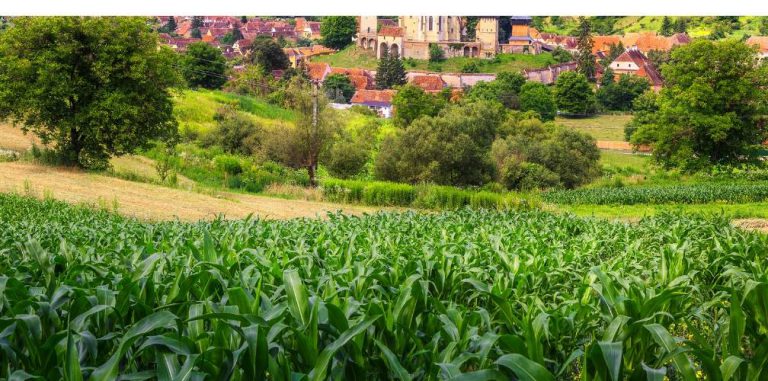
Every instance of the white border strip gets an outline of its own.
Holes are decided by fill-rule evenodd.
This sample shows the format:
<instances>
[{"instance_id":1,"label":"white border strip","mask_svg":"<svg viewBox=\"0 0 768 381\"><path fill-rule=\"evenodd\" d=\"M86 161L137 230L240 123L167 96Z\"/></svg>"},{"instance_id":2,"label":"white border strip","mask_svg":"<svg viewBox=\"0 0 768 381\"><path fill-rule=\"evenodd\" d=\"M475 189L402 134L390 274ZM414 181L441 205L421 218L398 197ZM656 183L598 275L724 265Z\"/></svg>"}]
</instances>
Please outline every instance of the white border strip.
<instances>
[{"instance_id":1,"label":"white border strip","mask_svg":"<svg viewBox=\"0 0 768 381\"><path fill-rule=\"evenodd\" d=\"M719 1L715 0L651 0L631 1L609 0L550 0L546 1L460 0L357 0L303 0L281 1L270 0L224 1L202 0L1 0L0 5L0 15L16 16L23 15L39 16L50 15L255 15L409 15L442 14L469 15L559 15L569 16L588 15L678 15L695 16L740 15L761 16L768 15L768 1L754 0Z\"/></svg>"}]
</instances>

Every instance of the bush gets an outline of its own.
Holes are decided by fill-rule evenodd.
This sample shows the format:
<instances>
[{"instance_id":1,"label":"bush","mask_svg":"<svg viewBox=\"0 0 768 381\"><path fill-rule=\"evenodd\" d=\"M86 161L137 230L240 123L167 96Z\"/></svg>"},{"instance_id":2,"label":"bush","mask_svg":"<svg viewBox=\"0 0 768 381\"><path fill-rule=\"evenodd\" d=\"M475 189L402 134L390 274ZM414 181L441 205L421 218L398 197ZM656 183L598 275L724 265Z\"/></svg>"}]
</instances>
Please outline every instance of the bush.
<instances>
[{"instance_id":1,"label":"bush","mask_svg":"<svg viewBox=\"0 0 768 381\"><path fill-rule=\"evenodd\" d=\"M339 140L334 143L329 150L328 157L326 164L328 170L333 176L343 178L350 178L361 172L364 168L369 158L369 151L366 144L344 140Z\"/></svg>"},{"instance_id":2,"label":"bush","mask_svg":"<svg viewBox=\"0 0 768 381\"><path fill-rule=\"evenodd\" d=\"M241 165L240 161L236 156L230 155L225 155L216 156L213 161L216 167L226 174L226 175L233 176L237 175L243 172L243 169Z\"/></svg>"},{"instance_id":3,"label":"bush","mask_svg":"<svg viewBox=\"0 0 768 381\"><path fill-rule=\"evenodd\" d=\"M480 71L479 65L474 61L470 61L464 64L463 64L460 70L463 73L479 73Z\"/></svg>"},{"instance_id":4,"label":"bush","mask_svg":"<svg viewBox=\"0 0 768 381\"><path fill-rule=\"evenodd\" d=\"M526 191L538 189L544 189L556 187L561 184L560 177L555 173L540 164L528 162L521 162L513 160L507 160L500 170L500 181L509 189L514 189Z\"/></svg>"}]
</instances>

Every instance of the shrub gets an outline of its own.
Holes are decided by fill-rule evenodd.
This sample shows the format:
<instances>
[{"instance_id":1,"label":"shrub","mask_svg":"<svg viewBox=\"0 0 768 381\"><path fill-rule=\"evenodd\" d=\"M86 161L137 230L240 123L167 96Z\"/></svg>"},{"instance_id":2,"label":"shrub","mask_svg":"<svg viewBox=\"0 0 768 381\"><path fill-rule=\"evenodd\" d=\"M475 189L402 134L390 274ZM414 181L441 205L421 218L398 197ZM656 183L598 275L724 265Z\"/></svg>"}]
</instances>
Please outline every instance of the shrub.
<instances>
[{"instance_id":1,"label":"shrub","mask_svg":"<svg viewBox=\"0 0 768 381\"><path fill-rule=\"evenodd\" d=\"M237 175L243 172L243 170L240 161L236 156L230 155L219 155L214 158L214 162L215 166L226 174L226 175L233 176Z\"/></svg>"},{"instance_id":2,"label":"shrub","mask_svg":"<svg viewBox=\"0 0 768 381\"><path fill-rule=\"evenodd\" d=\"M364 168L369 158L369 151L366 144L347 140L339 140L332 145L328 153L328 158L325 163L329 172L335 177L348 178L352 177L361 172Z\"/></svg>"}]
</instances>

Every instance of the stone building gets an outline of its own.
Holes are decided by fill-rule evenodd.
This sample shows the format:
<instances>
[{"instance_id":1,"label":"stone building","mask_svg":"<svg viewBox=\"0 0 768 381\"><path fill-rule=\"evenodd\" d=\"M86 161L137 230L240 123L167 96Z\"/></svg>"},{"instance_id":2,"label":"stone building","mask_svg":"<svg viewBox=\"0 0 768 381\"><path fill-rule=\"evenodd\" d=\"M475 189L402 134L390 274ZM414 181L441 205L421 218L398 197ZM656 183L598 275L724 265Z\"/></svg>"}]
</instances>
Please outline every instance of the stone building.
<instances>
[{"instance_id":1,"label":"stone building","mask_svg":"<svg viewBox=\"0 0 768 381\"><path fill-rule=\"evenodd\" d=\"M374 16L364 16L359 18L358 26L357 45L361 48L375 52L379 59L384 47L404 58L428 59L430 45L435 44L442 49L446 58L455 57L472 57L493 58L498 52L515 51L536 53L535 49L527 49L511 47L511 40L500 43L498 38L499 32L499 17L480 17L475 30L475 37L472 41L467 38L465 18L460 16L399 16L397 26L384 25ZM518 23L521 27L530 24L530 18L519 18ZM526 44L532 43L532 39L525 37ZM522 45L521 41L514 44Z\"/></svg>"}]
</instances>

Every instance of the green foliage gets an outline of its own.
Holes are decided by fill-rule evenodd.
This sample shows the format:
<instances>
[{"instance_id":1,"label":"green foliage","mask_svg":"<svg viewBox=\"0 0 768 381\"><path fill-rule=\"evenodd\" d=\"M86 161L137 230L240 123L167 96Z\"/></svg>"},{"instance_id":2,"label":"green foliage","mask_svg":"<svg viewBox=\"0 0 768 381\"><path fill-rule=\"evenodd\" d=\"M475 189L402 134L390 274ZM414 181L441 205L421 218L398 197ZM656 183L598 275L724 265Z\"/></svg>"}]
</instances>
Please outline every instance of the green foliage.
<instances>
[{"instance_id":1,"label":"green foliage","mask_svg":"<svg viewBox=\"0 0 768 381\"><path fill-rule=\"evenodd\" d=\"M377 68L375 81L377 89L389 89L406 84L406 73L403 64L396 51L389 52L385 46L380 52L381 56Z\"/></svg>"},{"instance_id":2,"label":"green foliage","mask_svg":"<svg viewBox=\"0 0 768 381\"><path fill-rule=\"evenodd\" d=\"M579 17L578 50L576 57L578 65L578 72L585 76L590 81L594 79L596 74L595 61L594 55L592 53L593 43L591 27L590 21L585 17Z\"/></svg>"},{"instance_id":3,"label":"green foliage","mask_svg":"<svg viewBox=\"0 0 768 381\"><path fill-rule=\"evenodd\" d=\"M429 61L432 62L440 62L444 60L445 58L445 53L441 47L437 44L433 43L429 43Z\"/></svg>"},{"instance_id":4,"label":"green foliage","mask_svg":"<svg viewBox=\"0 0 768 381\"><path fill-rule=\"evenodd\" d=\"M574 56L568 51L559 46L557 47L556 47L552 53L552 57L556 62L561 63L570 62L574 60Z\"/></svg>"},{"instance_id":5,"label":"green foliage","mask_svg":"<svg viewBox=\"0 0 768 381\"><path fill-rule=\"evenodd\" d=\"M671 20L668 16L664 16L662 22L659 32L661 35L666 36L670 36L675 33L674 32L674 27Z\"/></svg>"},{"instance_id":6,"label":"green foliage","mask_svg":"<svg viewBox=\"0 0 768 381\"><path fill-rule=\"evenodd\" d=\"M554 92L556 101L559 111L568 114L578 116L584 116L596 113L596 100L595 95L586 77L582 73L569 71L560 74L557 79Z\"/></svg>"},{"instance_id":7,"label":"green foliage","mask_svg":"<svg viewBox=\"0 0 768 381\"><path fill-rule=\"evenodd\" d=\"M600 154L594 139L586 134L549 123L544 123L537 119L523 117L518 120L511 118L507 127L508 135L494 141L491 151L491 156L498 169L498 181L510 189L528 189L559 187L573 188L586 183L598 176L600 172L599 163Z\"/></svg>"},{"instance_id":8,"label":"green foliage","mask_svg":"<svg viewBox=\"0 0 768 381\"><path fill-rule=\"evenodd\" d=\"M266 73L270 73L274 70L283 70L289 68L290 62L287 57L281 46L268 36L260 36L253 40L248 58L251 64L257 65L263 69Z\"/></svg>"},{"instance_id":9,"label":"green foliage","mask_svg":"<svg viewBox=\"0 0 768 381\"><path fill-rule=\"evenodd\" d=\"M650 89L650 84L646 78L627 74L622 74L616 82L611 81L602 85L596 93L596 98L602 107L608 110L617 111L631 111L635 100ZM607 70L604 79L609 75Z\"/></svg>"},{"instance_id":10,"label":"green foliage","mask_svg":"<svg viewBox=\"0 0 768 381\"><path fill-rule=\"evenodd\" d=\"M376 158L375 173L378 179L411 183L426 182L455 185L479 185L489 180L492 170L487 154L497 130L507 115L500 104L493 102L477 101L459 105L452 105L435 117L424 116L414 121L399 134L385 139Z\"/></svg>"},{"instance_id":11,"label":"green foliage","mask_svg":"<svg viewBox=\"0 0 768 381\"><path fill-rule=\"evenodd\" d=\"M626 141L632 141L632 137L634 133L640 126L647 125L654 123L658 109L658 95L654 92L647 92L636 98L632 107L634 111L632 120L627 123L624 130L625 135L624 137Z\"/></svg>"},{"instance_id":12,"label":"green foliage","mask_svg":"<svg viewBox=\"0 0 768 381\"><path fill-rule=\"evenodd\" d=\"M327 97L334 102L339 103L348 103L351 99L355 92L355 88L347 75L343 74L332 74L327 76L323 83L323 89Z\"/></svg>"},{"instance_id":13,"label":"green foliage","mask_svg":"<svg viewBox=\"0 0 768 381\"><path fill-rule=\"evenodd\" d=\"M195 88L200 87L208 89L220 89L228 79L225 75L226 65L226 60L219 49L204 42L197 42L188 45L186 52L182 55L181 62L183 75L189 86Z\"/></svg>"},{"instance_id":14,"label":"green foliage","mask_svg":"<svg viewBox=\"0 0 768 381\"><path fill-rule=\"evenodd\" d=\"M521 111L535 111L540 117L541 121L553 121L557 114L557 106L553 95L549 87L543 84L536 82L527 82L521 87L519 99Z\"/></svg>"},{"instance_id":15,"label":"green foliage","mask_svg":"<svg viewBox=\"0 0 768 381\"><path fill-rule=\"evenodd\" d=\"M158 27L158 32L163 33L175 34L176 28L177 30L177 25L175 20L175 16L168 16L168 21L164 25L159 28Z\"/></svg>"},{"instance_id":16,"label":"green foliage","mask_svg":"<svg viewBox=\"0 0 768 381\"><path fill-rule=\"evenodd\" d=\"M323 19L320 30L323 40L323 45L331 48L340 50L344 48L352 42L352 39L356 32L356 21L354 16L328 16Z\"/></svg>"},{"instance_id":17,"label":"green foliage","mask_svg":"<svg viewBox=\"0 0 768 381\"><path fill-rule=\"evenodd\" d=\"M497 75L495 81L486 82L482 81L469 88L465 97L468 99L477 100L494 101L499 102L508 108L515 109L519 109L519 95L521 88L526 81L526 79L522 74L518 73L502 72Z\"/></svg>"},{"instance_id":18,"label":"green foliage","mask_svg":"<svg viewBox=\"0 0 768 381\"><path fill-rule=\"evenodd\" d=\"M617 188L610 187L592 188L563 191L553 191L544 193L543 197L545 201L561 204L621 205L648 204L703 204L715 202L724 203L736 203L760 202L768 200L768 183L763 182L759 183L727 184L710 182L668 186L628 186Z\"/></svg>"},{"instance_id":19,"label":"green foliage","mask_svg":"<svg viewBox=\"0 0 768 381\"><path fill-rule=\"evenodd\" d=\"M647 144L652 146L654 159L666 167L678 167L691 171L714 164L740 162L750 159L749 152L766 140L765 119L768 96L766 89L766 67L761 67L754 58L755 50L741 42L733 41L715 42L702 40L673 50L670 62L661 68L666 82L657 100L658 111L654 115L643 114L644 121L635 123L637 129L632 135L632 144Z\"/></svg>"},{"instance_id":20,"label":"green foliage","mask_svg":"<svg viewBox=\"0 0 768 381\"><path fill-rule=\"evenodd\" d=\"M675 215L644 218L632 224L540 212L463 210L437 213L382 213L358 217L335 214L322 219L173 222L146 222L56 202L0 195L0 284L3 290L1 378L36 377L47 380L160 379L171 374L183 379L277 380L305 379L394 379L435 380L443 378L541 380L564 379L678 379L743 380L764 378L767 345L765 299L768 288L764 272L768 247L764 236L731 227L727 220Z\"/></svg>"},{"instance_id":21,"label":"green foliage","mask_svg":"<svg viewBox=\"0 0 768 381\"><path fill-rule=\"evenodd\" d=\"M257 124L254 120L239 112L232 106L224 106L218 110L214 116L215 125L214 129L203 138L201 143L205 146L210 146L215 145L221 147L225 152L237 154L252 155L260 151L264 132L263 127Z\"/></svg>"},{"instance_id":22,"label":"green foliage","mask_svg":"<svg viewBox=\"0 0 768 381\"><path fill-rule=\"evenodd\" d=\"M461 66L461 72L464 73L479 73L480 71L479 65L474 61L470 61Z\"/></svg>"},{"instance_id":23,"label":"green foliage","mask_svg":"<svg viewBox=\"0 0 768 381\"><path fill-rule=\"evenodd\" d=\"M406 127L419 118L423 116L435 116L446 106L447 102L438 96L427 93L420 87L410 84L406 84L400 88L393 98L392 103L395 109L394 121L395 125L402 127Z\"/></svg>"},{"instance_id":24,"label":"green foliage","mask_svg":"<svg viewBox=\"0 0 768 381\"><path fill-rule=\"evenodd\" d=\"M91 168L104 168L110 156L117 156L134 152L140 148L148 148L152 139L173 139L177 133L177 125L172 113L171 87L180 84L174 54L167 49L158 47L157 35L146 27L146 21L141 18L111 17L14 17L14 26L0 35L0 119L6 119L39 136L44 143L54 142L65 162Z\"/></svg>"}]
</instances>

